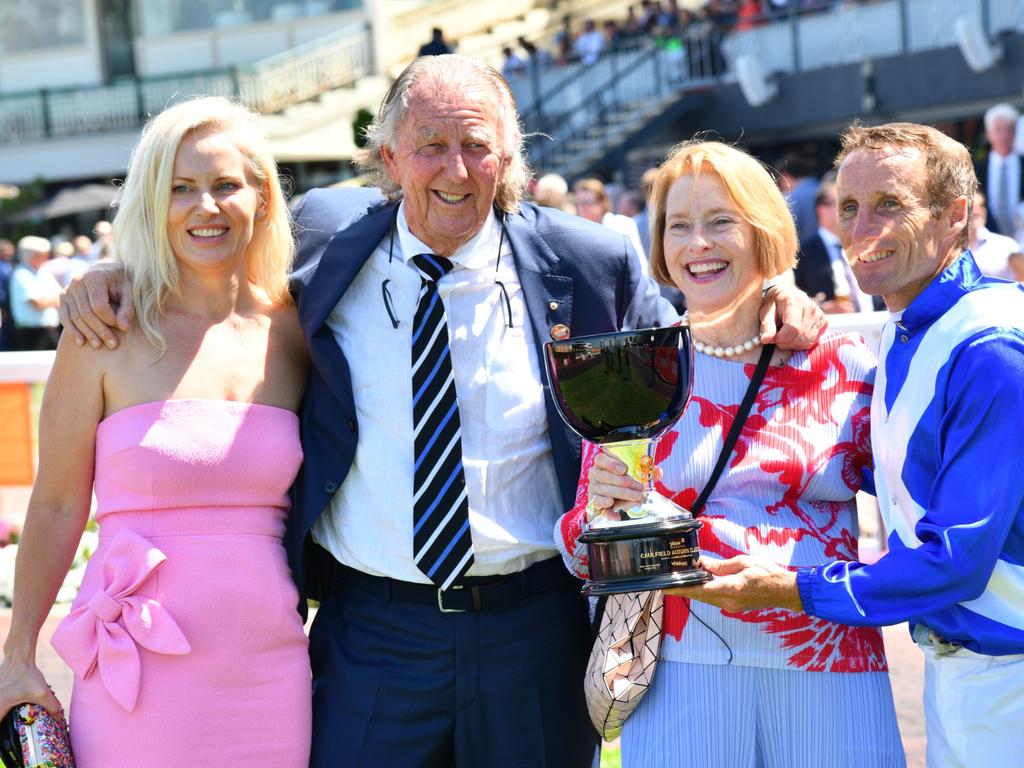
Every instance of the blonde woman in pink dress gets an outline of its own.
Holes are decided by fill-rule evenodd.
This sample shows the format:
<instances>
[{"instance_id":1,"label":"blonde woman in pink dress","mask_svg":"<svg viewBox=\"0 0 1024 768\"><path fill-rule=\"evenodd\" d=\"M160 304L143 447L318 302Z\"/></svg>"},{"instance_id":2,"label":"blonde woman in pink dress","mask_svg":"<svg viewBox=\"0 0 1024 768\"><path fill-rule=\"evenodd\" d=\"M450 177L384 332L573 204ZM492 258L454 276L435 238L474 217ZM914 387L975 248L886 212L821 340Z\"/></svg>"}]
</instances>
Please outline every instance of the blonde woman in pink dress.
<instances>
[{"instance_id":1,"label":"blonde woman in pink dress","mask_svg":"<svg viewBox=\"0 0 1024 768\"><path fill-rule=\"evenodd\" d=\"M175 105L149 122L133 155L114 226L116 253L131 278L138 319L116 350L91 351L63 336L46 389L40 420L40 460L17 562L13 616L0 671L0 713L23 701L35 701L55 712L57 704L34 660L38 634L75 552L95 491L101 542L90 560L79 595L53 637L53 645L75 673L70 718L73 748L80 768L243 765L249 768L306 768L309 756L311 691L307 646L282 543L289 489L302 461L297 415L308 365L298 319L288 296L286 278L293 251L289 221L274 162L259 132L258 116L223 99L206 98Z\"/></svg>"}]
</instances>

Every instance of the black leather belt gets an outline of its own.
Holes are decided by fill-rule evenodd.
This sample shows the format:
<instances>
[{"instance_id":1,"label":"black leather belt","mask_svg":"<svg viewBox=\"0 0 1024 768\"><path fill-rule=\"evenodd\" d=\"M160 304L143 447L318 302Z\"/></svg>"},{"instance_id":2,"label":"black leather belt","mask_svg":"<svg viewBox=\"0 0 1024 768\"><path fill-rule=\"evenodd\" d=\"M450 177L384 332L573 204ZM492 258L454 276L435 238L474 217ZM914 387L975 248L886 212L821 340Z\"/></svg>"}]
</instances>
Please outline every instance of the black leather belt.
<instances>
[{"instance_id":1,"label":"black leather belt","mask_svg":"<svg viewBox=\"0 0 1024 768\"><path fill-rule=\"evenodd\" d=\"M553 589L578 589L579 583L566 568L561 558L557 556L535 564L522 571L505 575L478 577L464 577L459 583L443 591L433 585L409 582L367 574L339 563L330 554L323 558L329 571L329 579L332 585L361 590L384 599L433 606L444 612L482 611L507 607Z\"/></svg>"}]
</instances>

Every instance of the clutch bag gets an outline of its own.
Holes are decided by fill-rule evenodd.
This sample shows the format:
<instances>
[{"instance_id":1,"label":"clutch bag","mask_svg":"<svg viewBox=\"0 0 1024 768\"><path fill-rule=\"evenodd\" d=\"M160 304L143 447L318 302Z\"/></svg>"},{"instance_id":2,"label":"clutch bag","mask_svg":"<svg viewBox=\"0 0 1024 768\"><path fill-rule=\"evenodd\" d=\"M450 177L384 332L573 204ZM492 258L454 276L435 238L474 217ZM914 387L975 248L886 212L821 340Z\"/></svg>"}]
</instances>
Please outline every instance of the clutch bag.
<instances>
[{"instance_id":1,"label":"clutch bag","mask_svg":"<svg viewBox=\"0 0 1024 768\"><path fill-rule=\"evenodd\" d=\"M41 705L26 703L12 708L0 723L0 760L5 768L74 768L75 764L72 753L68 728L62 712L55 719Z\"/></svg>"}]
</instances>

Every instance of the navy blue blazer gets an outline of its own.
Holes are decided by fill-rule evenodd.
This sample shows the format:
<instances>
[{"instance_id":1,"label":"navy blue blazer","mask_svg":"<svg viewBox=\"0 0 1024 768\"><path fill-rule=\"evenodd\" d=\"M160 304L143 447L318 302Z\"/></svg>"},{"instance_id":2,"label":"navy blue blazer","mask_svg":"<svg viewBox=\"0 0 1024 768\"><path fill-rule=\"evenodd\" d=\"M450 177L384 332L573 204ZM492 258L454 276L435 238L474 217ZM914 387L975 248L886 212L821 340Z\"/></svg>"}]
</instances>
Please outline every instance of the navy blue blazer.
<instances>
[{"instance_id":1,"label":"navy blue blazer","mask_svg":"<svg viewBox=\"0 0 1024 768\"><path fill-rule=\"evenodd\" d=\"M993 212L994 201L989 200L988 185L988 154L985 158L974 162L974 167L979 185L979 189L986 198L987 214L985 226L989 231L1013 237L1015 232L1002 232L994 217ZM1010 190L1013 204L1015 208L1024 200L1024 157L1021 159L1021 171L1018 177L1018 186L1016 190Z\"/></svg>"},{"instance_id":2,"label":"navy blue blazer","mask_svg":"<svg viewBox=\"0 0 1024 768\"><path fill-rule=\"evenodd\" d=\"M291 569L302 596L317 597L322 566L312 554L309 531L345 479L353 461L359 430L348 363L325 322L367 259L389 231L396 206L372 189L318 189L307 193L295 211L297 259L290 283L313 365L300 414L305 461L292 491L292 507L285 539ZM660 297L657 285L642 274L638 260L626 238L599 225L550 209L523 202L519 213L507 215L507 235L540 356L554 324L566 324L573 336L656 326L673 322L677 313ZM579 468L580 442L559 417L545 381L544 386L553 456L563 508L568 509L574 504ZM547 370L543 359L539 360L540 370Z\"/></svg>"},{"instance_id":3,"label":"navy blue blazer","mask_svg":"<svg viewBox=\"0 0 1024 768\"><path fill-rule=\"evenodd\" d=\"M827 246L821 236L816 232L813 237L808 238L801 242L797 265L794 270L795 285L812 297L822 292L827 300L835 299L835 286L831 261Z\"/></svg>"}]
</instances>

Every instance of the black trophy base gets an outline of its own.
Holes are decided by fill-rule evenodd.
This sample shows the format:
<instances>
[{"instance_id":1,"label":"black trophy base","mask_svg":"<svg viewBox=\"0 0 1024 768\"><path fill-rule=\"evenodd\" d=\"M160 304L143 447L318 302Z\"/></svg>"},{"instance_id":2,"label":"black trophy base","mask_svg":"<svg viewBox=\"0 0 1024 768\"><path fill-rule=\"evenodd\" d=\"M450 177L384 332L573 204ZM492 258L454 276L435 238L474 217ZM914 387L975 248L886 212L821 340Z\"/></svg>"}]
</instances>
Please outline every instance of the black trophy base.
<instances>
[{"instance_id":1,"label":"black trophy base","mask_svg":"<svg viewBox=\"0 0 1024 768\"><path fill-rule=\"evenodd\" d=\"M712 577L710 573L699 568L694 570L670 573L655 577L646 577L613 581L597 582L587 581L581 590L584 595L597 597L615 594L659 590L696 585L710 581Z\"/></svg>"},{"instance_id":2,"label":"black trophy base","mask_svg":"<svg viewBox=\"0 0 1024 768\"><path fill-rule=\"evenodd\" d=\"M587 547L590 576L582 590L585 595L594 596L672 588L699 584L711 580L711 575L699 567L698 531L704 524L687 514L648 522L592 528L581 534L580 539Z\"/></svg>"}]
</instances>

